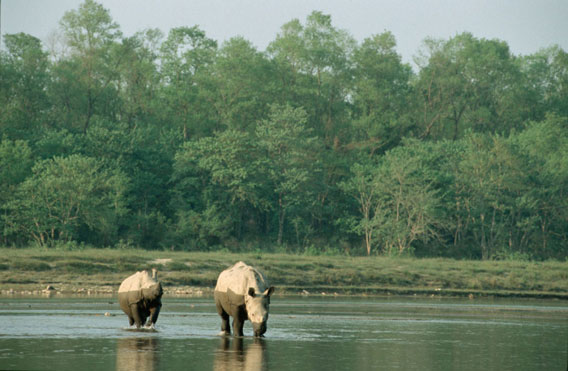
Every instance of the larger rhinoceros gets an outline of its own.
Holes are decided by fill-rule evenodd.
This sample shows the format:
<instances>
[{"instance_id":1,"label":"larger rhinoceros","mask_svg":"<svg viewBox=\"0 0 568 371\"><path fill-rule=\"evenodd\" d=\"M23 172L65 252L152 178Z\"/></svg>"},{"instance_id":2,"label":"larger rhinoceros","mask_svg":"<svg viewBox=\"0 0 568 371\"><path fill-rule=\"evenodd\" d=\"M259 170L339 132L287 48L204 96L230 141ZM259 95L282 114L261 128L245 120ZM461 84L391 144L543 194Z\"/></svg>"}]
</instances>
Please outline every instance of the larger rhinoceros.
<instances>
[{"instance_id":1,"label":"larger rhinoceros","mask_svg":"<svg viewBox=\"0 0 568 371\"><path fill-rule=\"evenodd\" d=\"M157 271L153 268L151 277L146 270L137 272L124 280L119 287L118 296L120 307L128 317L130 326L135 324L138 329L145 323L147 318L150 317L145 326L152 326L156 323L162 305L161 300L163 293L162 286L157 280Z\"/></svg>"},{"instance_id":2,"label":"larger rhinoceros","mask_svg":"<svg viewBox=\"0 0 568 371\"><path fill-rule=\"evenodd\" d=\"M274 291L274 287L270 286L264 275L257 269L248 265L243 262L238 262L233 266L225 270L219 275L215 289L214 296L217 310L222 319L221 329L226 335L231 333L229 322L229 316L233 317L233 331L236 336L243 336L243 327L244 323L247 319L251 321L253 328L254 336L262 336L266 332L269 307L270 301L270 297Z\"/></svg>"}]
</instances>

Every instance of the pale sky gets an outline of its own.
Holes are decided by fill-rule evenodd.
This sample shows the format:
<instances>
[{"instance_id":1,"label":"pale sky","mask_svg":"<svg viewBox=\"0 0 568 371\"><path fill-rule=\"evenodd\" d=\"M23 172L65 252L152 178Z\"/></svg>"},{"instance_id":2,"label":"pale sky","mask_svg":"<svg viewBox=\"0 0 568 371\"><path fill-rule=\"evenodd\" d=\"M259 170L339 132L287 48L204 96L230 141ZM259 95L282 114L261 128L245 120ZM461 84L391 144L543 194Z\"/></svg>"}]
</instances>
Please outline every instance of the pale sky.
<instances>
[{"instance_id":1,"label":"pale sky","mask_svg":"<svg viewBox=\"0 0 568 371\"><path fill-rule=\"evenodd\" d=\"M447 39L466 30L478 38L505 40L515 55L525 55L535 53L540 49L557 44L568 52L568 0L319 0L98 0L108 10L126 36L148 28L158 28L166 34L173 27L197 25L206 32L207 36L220 42L235 36L241 36L250 41L260 50L264 50L270 42L274 40L282 25L297 17L303 24L308 14L315 10L331 15L333 25L337 28L346 30L360 42L367 37L390 30L396 38L398 53L402 55L403 61L412 64L413 56L417 55L423 40L427 37ZM23 32L37 37L45 42L48 34L58 28L59 21L66 11L77 8L83 0L1 0L1 34Z\"/></svg>"}]
</instances>

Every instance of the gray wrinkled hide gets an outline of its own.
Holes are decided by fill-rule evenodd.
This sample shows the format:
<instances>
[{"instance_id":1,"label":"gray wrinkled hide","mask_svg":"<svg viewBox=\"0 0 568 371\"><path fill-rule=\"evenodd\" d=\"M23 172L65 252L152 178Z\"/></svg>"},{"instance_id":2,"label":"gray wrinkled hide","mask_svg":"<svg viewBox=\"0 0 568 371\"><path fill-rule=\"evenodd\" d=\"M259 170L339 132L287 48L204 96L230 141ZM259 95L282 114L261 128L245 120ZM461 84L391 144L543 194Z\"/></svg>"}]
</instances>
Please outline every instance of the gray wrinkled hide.
<instances>
[{"instance_id":1,"label":"gray wrinkled hide","mask_svg":"<svg viewBox=\"0 0 568 371\"><path fill-rule=\"evenodd\" d=\"M230 334L229 316L233 318L233 331L236 336L243 336L243 325L246 320L250 320L252 324L255 336L262 336L266 330L266 326L270 301L270 296L274 290L269 284L264 275L254 267L249 266L242 262L239 262L222 272L219 276L215 290L214 295L217 310L222 319L221 329L223 333Z\"/></svg>"},{"instance_id":2,"label":"gray wrinkled hide","mask_svg":"<svg viewBox=\"0 0 568 371\"><path fill-rule=\"evenodd\" d=\"M146 326L154 325L157 321L162 304L161 299L163 292L161 284L155 279L150 276L147 271L142 271L134 274L123 281L119 289L118 296L119 303L121 308L128 317L131 327L134 323L138 329L146 323Z\"/></svg>"}]
</instances>

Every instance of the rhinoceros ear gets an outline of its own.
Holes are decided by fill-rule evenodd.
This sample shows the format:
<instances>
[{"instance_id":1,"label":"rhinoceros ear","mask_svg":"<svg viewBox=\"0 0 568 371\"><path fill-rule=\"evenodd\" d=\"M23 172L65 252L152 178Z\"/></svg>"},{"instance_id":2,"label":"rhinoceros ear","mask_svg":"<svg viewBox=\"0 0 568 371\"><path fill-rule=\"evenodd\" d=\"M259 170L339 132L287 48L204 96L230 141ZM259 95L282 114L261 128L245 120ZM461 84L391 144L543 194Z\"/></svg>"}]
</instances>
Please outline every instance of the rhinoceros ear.
<instances>
[{"instance_id":1,"label":"rhinoceros ear","mask_svg":"<svg viewBox=\"0 0 568 371\"><path fill-rule=\"evenodd\" d=\"M250 287L248 291L248 295L252 296L250 297L255 297L255 289L252 287Z\"/></svg>"},{"instance_id":2,"label":"rhinoceros ear","mask_svg":"<svg viewBox=\"0 0 568 371\"><path fill-rule=\"evenodd\" d=\"M270 297L273 293L275 289L272 285L270 288L266 290L264 295L267 297Z\"/></svg>"}]
</instances>

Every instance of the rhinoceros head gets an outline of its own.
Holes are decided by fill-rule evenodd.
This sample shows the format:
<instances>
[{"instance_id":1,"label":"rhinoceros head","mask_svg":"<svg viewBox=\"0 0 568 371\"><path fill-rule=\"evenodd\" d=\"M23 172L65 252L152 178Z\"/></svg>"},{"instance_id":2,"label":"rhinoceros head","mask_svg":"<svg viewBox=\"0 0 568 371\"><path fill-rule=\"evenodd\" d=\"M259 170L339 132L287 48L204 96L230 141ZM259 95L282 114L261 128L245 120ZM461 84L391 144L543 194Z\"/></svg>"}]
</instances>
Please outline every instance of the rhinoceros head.
<instances>
[{"instance_id":1,"label":"rhinoceros head","mask_svg":"<svg viewBox=\"0 0 568 371\"><path fill-rule=\"evenodd\" d=\"M272 286L261 293L257 293L253 287L250 287L246 296L245 301L246 310L248 314L248 317L252 324L255 337L261 336L265 333L267 328L266 324L268 319L269 306L270 302L270 297L274 291L274 287Z\"/></svg>"},{"instance_id":2,"label":"rhinoceros head","mask_svg":"<svg viewBox=\"0 0 568 371\"><path fill-rule=\"evenodd\" d=\"M156 302L162 298L163 292L162 286L158 279L157 275L157 271L154 267L152 270L152 274L151 279L147 271L143 279L143 283L141 291L142 298L150 302Z\"/></svg>"}]
</instances>

